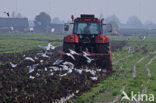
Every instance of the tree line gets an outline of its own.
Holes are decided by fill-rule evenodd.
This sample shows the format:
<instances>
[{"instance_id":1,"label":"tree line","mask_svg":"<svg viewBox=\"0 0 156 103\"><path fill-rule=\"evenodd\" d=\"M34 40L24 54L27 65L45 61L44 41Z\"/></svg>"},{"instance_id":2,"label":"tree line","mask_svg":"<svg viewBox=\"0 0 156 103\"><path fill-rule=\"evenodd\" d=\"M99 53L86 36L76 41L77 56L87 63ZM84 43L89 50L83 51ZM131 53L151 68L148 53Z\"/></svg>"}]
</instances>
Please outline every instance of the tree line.
<instances>
[{"instance_id":1,"label":"tree line","mask_svg":"<svg viewBox=\"0 0 156 103\"><path fill-rule=\"evenodd\" d=\"M133 16L129 17L126 23L125 24L121 23L119 19L116 15L113 15L105 19L106 24L107 23L111 23L113 25L114 29L125 28L144 28L151 29L156 28L156 24L152 23L153 22L149 21L144 24L142 23L140 19L135 16ZM51 19L50 15L44 12L41 12L40 14L35 17L35 22L34 20L35 26L36 26L40 28L43 28L52 23L55 24L64 24L65 22L60 20L60 18L58 17L53 18L55 19ZM102 13L99 17L99 18L103 18L103 17Z\"/></svg>"}]
</instances>

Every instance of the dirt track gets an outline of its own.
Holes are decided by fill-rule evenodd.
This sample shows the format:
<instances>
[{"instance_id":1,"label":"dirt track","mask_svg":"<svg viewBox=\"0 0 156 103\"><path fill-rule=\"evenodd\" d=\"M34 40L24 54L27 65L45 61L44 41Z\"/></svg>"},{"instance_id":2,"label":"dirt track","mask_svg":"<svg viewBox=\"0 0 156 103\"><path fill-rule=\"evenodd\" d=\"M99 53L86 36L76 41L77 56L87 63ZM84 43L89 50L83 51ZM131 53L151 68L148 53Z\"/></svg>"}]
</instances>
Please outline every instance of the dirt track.
<instances>
[{"instance_id":1,"label":"dirt track","mask_svg":"<svg viewBox=\"0 0 156 103\"><path fill-rule=\"evenodd\" d=\"M156 57L155 55L154 57L150 59L150 61L146 64L144 66L147 72L148 80L147 81L147 85L149 82L151 77L151 73L149 67L148 69L148 65L152 64L152 63L154 59L155 61ZM142 94L148 93L147 92L148 88L144 86L142 90Z\"/></svg>"},{"instance_id":2,"label":"dirt track","mask_svg":"<svg viewBox=\"0 0 156 103\"><path fill-rule=\"evenodd\" d=\"M139 63L143 60L144 60L145 57L140 58L135 64L134 64L132 69L133 69L132 78L133 80L136 76L136 65Z\"/></svg>"}]
</instances>

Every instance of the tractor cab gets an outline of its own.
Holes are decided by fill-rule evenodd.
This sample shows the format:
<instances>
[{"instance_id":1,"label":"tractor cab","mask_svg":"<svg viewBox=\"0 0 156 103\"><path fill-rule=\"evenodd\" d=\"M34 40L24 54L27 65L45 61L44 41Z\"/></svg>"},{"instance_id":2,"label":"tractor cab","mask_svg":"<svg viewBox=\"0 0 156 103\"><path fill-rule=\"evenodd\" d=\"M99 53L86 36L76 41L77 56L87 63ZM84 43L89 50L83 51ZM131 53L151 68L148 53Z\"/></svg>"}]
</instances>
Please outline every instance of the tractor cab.
<instances>
[{"instance_id":1,"label":"tractor cab","mask_svg":"<svg viewBox=\"0 0 156 103\"><path fill-rule=\"evenodd\" d=\"M100 23L94 22L75 22L74 25L73 33L76 34L82 35L85 34L83 35L87 34L85 35L89 34L94 35L95 34L96 35L101 34Z\"/></svg>"},{"instance_id":2,"label":"tractor cab","mask_svg":"<svg viewBox=\"0 0 156 103\"><path fill-rule=\"evenodd\" d=\"M81 15L81 18L76 18L74 21L74 26L73 33L76 34L86 34L95 35L103 33L102 32L101 24L101 20L99 20L99 19L94 17L94 15Z\"/></svg>"},{"instance_id":3,"label":"tractor cab","mask_svg":"<svg viewBox=\"0 0 156 103\"><path fill-rule=\"evenodd\" d=\"M84 14L79 17L75 19L74 20L74 16L72 16L72 21L74 22L70 24L73 24L73 30L72 34L67 36L64 38L64 42L63 51L65 52L69 52L69 49L71 49L79 53L83 53L81 52L88 50L88 52L93 53L107 53L109 52L108 48L104 49L103 49L105 46L109 46L109 40L107 36L105 35L103 35L103 25L107 25L108 24L103 24L104 19L101 20L97 18L93 15L88 15ZM67 24L65 24L65 31L68 31L69 29L69 25ZM110 27L111 29L111 25L109 25ZM101 48L104 50L99 49ZM111 30L112 29L108 30L111 31Z\"/></svg>"}]
</instances>

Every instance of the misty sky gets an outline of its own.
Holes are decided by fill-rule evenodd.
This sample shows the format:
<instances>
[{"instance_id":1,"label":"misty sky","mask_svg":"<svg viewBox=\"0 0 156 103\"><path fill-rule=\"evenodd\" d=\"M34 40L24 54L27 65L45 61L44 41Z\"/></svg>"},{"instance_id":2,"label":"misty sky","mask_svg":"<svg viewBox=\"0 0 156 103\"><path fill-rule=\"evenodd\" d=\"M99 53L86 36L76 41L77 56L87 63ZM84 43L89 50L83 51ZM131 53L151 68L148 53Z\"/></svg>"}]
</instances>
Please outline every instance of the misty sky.
<instances>
[{"instance_id":1,"label":"misty sky","mask_svg":"<svg viewBox=\"0 0 156 103\"><path fill-rule=\"evenodd\" d=\"M57 17L58 17L62 20L66 20L70 19L71 14L74 14L75 16L79 16L79 14L84 13L96 14L99 18L100 13L102 13L104 17L108 17L114 14L119 18L122 23L126 23L128 17L133 16L137 16L142 22L151 21L155 23L156 23L156 0L0 0L0 17L5 17L6 15L2 12L6 11L13 12L11 11L19 12L24 16L30 18L28 19L33 20L37 14L38 15L41 11L44 11L51 15L52 18Z\"/></svg>"}]
</instances>

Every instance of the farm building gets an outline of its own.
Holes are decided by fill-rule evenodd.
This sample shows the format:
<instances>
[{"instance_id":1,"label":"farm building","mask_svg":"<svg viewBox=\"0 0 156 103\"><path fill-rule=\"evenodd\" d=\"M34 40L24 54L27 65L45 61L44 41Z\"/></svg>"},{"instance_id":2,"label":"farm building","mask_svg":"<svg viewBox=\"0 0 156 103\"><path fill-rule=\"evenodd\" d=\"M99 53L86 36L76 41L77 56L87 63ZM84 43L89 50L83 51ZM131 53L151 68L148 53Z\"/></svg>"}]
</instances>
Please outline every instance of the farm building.
<instances>
[{"instance_id":1,"label":"farm building","mask_svg":"<svg viewBox=\"0 0 156 103\"><path fill-rule=\"evenodd\" d=\"M33 28L35 28L35 32L42 32L55 33L64 33L64 24L50 24L45 28L41 27L43 26L37 26Z\"/></svg>"},{"instance_id":2,"label":"farm building","mask_svg":"<svg viewBox=\"0 0 156 103\"><path fill-rule=\"evenodd\" d=\"M135 28L120 28L119 30L119 34L124 35L130 35L141 34L145 34L143 35L147 34L147 30L143 28L137 28L139 29Z\"/></svg>"},{"instance_id":3,"label":"farm building","mask_svg":"<svg viewBox=\"0 0 156 103\"><path fill-rule=\"evenodd\" d=\"M48 32L61 33L65 32L64 31L64 24L50 24L48 27Z\"/></svg>"},{"instance_id":4,"label":"farm building","mask_svg":"<svg viewBox=\"0 0 156 103\"><path fill-rule=\"evenodd\" d=\"M26 18L0 18L0 32L26 32L29 26L28 19Z\"/></svg>"},{"instance_id":5,"label":"farm building","mask_svg":"<svg viewBox=\"0 0 156 103\"><path fill-rule=\"evenodd\" d=\"M154 34L155 36L156 32L156 29L150 29L152 30L148 30L148 34Z\"/></svg>"}]
</instances>

